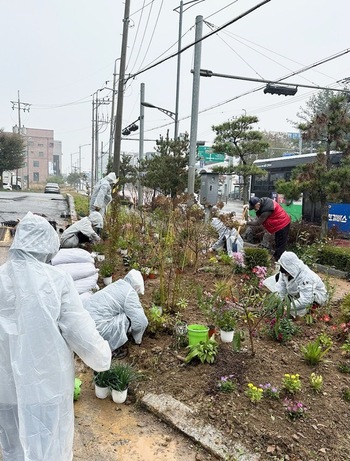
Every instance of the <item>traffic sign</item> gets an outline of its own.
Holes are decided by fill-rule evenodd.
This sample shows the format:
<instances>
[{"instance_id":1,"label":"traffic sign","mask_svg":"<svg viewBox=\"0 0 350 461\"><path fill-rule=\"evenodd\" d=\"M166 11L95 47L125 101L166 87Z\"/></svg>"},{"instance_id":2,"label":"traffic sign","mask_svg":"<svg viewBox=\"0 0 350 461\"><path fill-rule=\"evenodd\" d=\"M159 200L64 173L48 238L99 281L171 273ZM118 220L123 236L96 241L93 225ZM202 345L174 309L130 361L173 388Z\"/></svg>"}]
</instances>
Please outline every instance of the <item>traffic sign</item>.
<instances>
[{"instance_id":1,"label":"traffic sign","mask_svg":"<svg viewBox=\"0 0 350 461\"><path fill-rule=\"evenodd\" d=\"M197 153L199 158L204 160L206 162L213 162L217 163L226 161L225 160L225 154L221 153L214 153L212 147L208 146L198 146L197 149Z\"/></svg>"}]
</instances>

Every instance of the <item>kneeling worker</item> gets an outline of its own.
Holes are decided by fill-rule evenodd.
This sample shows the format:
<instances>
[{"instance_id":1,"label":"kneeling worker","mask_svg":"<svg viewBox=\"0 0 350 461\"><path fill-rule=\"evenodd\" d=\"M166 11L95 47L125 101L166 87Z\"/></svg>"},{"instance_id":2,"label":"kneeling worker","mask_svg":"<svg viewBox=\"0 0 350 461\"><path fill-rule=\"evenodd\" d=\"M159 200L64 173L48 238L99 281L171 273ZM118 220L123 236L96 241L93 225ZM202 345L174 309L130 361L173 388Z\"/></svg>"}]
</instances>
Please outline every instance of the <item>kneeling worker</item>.
<instances>
[{"instance_id":1,"label":"kneeling worker","mask_svg":"<svg viewBox=\"0 0 350 461\"><path fill-rule=\"evenodd\" d=\"M314 304L323 305L327 302L328 298L327 290L321 278L305 264L292 252L285 251L279 260L280 268L280 272L278 275L278 280L275 286L275 290L282 299L288 294L291 301L291 315L294 317L299 316L303 316L307 313L307 309Z\"/></svg>"},{"instance_id":2,"label":"kneeling worker","mask_svg":"<svg viewBox=\"0 0 350 461\"><path fill-rule=\"evenodd\" d=\"M101 240L97 232L103 227L103 218L99 212L95 211L95 212L90 213L90 215L81 219L68 227L61 235L61 248L76 248L80 244L88 242L95 243Z\"/></svg>"}]
</instances>

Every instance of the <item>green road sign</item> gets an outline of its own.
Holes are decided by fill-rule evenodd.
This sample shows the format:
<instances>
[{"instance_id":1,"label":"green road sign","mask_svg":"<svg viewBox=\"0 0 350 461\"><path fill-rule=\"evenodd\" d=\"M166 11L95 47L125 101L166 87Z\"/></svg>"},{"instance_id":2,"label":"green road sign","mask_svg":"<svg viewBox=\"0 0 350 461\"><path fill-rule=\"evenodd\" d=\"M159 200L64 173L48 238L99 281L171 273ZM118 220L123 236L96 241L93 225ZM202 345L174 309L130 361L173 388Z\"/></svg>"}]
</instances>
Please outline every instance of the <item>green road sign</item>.
<instances>
[{"instance_id":1,"label":"green road sign","mask_svg":"<svg viewBox=\"0 0 350 461\"><path fill-rule=\"evenodd\" d=\"M214 153L212 147L206 146L198 146L197 151L198 157L202 159L206 162L214 162L216 163L225 161L225 154L221 153Z\"/></svg>"}]
</instances>

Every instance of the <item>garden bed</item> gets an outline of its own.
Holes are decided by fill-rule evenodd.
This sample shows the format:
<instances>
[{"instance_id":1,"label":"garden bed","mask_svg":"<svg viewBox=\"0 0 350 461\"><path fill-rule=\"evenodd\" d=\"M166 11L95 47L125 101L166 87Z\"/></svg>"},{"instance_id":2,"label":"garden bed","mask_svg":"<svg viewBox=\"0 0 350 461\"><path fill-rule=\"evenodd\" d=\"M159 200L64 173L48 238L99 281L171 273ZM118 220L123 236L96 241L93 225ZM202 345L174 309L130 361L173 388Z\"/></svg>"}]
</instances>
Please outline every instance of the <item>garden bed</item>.
<instances>
[{"instance_id":1,"label":"garden bed","mask_svg":"<svg viewBox=\"0 0 350 461\"><path fill-rule=\"evenodd\" d=\"M252 357L245 323L240 321L238 327L246 333L240 352L234 352L231 344L225 344L215 335L220 347L214 364L203 364L193 361L187 364L182 360L189 351L175 339L173 328L169 324L150 334L146 332L141 347L130 343L128 361L132 362L144 375L144 380L135 387L137 398L148 392L169 394L194 409L199 417L210 423L232 440L240 441L251 451L259 453L262 460L281 460L302 461L321 460L344 461L350 459L350 438L348 428L350 404L344 397L344 391L350 388L349 374L339 371L339 364L350 364L350 360L342 354L341 346L346 336L340 334L339 301L332 304L329 320L321 311L315 323L307 325L304 319L298 320L299 333L285 343L280 343L267 336L263 327L254 339L256 354ZM188 267L181 275L181 298L188 300L188 307L181 309L181 318L188 323L206 323L206 319L198 308L194 287L198 284L210 290L219 277L212 273L203 271L196 273ZM320 364L312 367L304 361L300 348L325 333L334 343ZM257 386L270 384L280 391L280 399L262 398L258 403L252 403L246 394L249 382ZM292 397L281 387L285 374L300 374L301 389ZM284 402L285 397L301 402L306 411L303 417L292 419L288 416ZM153 304L154 295L159 287L159 279L145 281L146 289L142 302L146 310ZM310 375L314 372L323 377L323 389L317 394L310 385ZM336 297L338 301L348 290L348 282L332 279L331 283L336 286ZM222 377L229 377L234 381L235 389L232 393L221 392L219 387ZM123 276L129 269L121 266L116 278Z\"/></svg>"}]
</instances>

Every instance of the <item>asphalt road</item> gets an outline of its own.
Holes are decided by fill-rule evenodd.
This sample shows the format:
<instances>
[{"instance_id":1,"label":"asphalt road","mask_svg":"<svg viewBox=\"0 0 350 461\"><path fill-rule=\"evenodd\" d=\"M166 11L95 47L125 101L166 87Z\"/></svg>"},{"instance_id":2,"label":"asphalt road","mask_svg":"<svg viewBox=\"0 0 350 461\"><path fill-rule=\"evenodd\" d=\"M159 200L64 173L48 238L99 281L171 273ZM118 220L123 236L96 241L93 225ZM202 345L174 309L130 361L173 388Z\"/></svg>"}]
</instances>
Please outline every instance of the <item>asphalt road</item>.
<instances>
[{"instance_id":1,"label":"asphalt road","mask_svg":"<svg viewBox=\"0 0 350 461\"><path fill-rule=\"evenodd\" d=\"M68 212L68 207L66 198L61 194L51 194L17 191L0 191L0 222L22 219L28 211L42 215L49 220L56 221L60 225L64 226L66 222L65 218L61 218L61 214L64 214Z\"/></svg>"}]
</instances>

